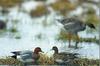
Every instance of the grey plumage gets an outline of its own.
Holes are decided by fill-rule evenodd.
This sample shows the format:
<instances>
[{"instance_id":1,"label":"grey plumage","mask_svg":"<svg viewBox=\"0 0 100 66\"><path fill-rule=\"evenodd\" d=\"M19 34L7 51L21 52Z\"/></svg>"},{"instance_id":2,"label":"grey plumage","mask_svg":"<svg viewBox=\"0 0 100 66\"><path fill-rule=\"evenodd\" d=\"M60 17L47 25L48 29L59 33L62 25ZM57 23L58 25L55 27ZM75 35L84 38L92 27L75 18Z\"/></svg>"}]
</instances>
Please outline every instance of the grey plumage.
<instances>
[{"instance_id":1,"label":"grey plumage","mask_svg":"<svg viewBox=\"0 0 100 66\"><path fill-rule=\"evenodd\" d=\"M64 25L64 27L67 31L68 32L73 34L77 34L75 33L82 31L86 29L86 24L79 20L72 18L65 18L57 21L61 22L60 23Z\"/></svg>"},{"instance_id":2,"label":"grey plumage","mask_svg":"<svg viewBox=\"0 0 100 66\"><path fill-rule=\"evenodd\" d=\"M22 60L22 62L24 62L28 59L32 59L33 61L32 57L33 59L33 52L31 51L27 51L29 50L20 52L20 56Z\"/></svg>"},{"instance_id":3,"label":"grey plumage","mask_svg":"<svg viewBox=\"0 0 100 66\"><path fill-rule=\"evenodd\" d=\"M15 55L13 55L16 60L18 55L19 56L21 57L20 60L21 62L25 63L30 62L34 62L34 58L33 60L34 55L32 51L27 50L25 51L17 51L11 52ZM16 56L16 57L15 58L15 56Z\"/></svg>"},{"instance_id":4,"label":"grey plumage","mask_svg":"<svg viewBox=\"0 0 100 66\"><path fill-rule=\"evenodd\" d=\"M55 60L55 62L57 65L70 66L76 66L76 65L72 63L74 59L78 59L79 57L78 56L79 54L78 53L74 53L64 52L59 53L59 51L57 47L55 45L54 47L53 45L52 50L54 50L54 55L53 56ZM79 66L78 64L77 66Z\"/></svg>"},{"instance_id":5,"label":"grey plumage","mask_svg":"<svg viewBox=\"0 0 100 66\"><path fill-rule=\"evenodd\" d=\"M14 55L10 57L17 59L17 56L20 56L20 59L19 59L24 65L25 66L33 64L34 66L34 64L38 64L37 61L38 60L40 56L39 57L39 52L43 52L42 51L40 47L36 47L34 50L34 52L29 50L22 51L18 51L10 52L14 54Z\"/></svg>"},{"instance_id":6,"label":"grey plumage","mask_svg":"<svg viewBox=\"0 0 100 66\"><path fill-rule=\"evenodd\" d=\"M54 47L53 45L52 50L54 50L54 55L59 55L57 56L59 56L59 58L64 59L62 60L74 59L78 58L78 55L80 54L76 53L64 52L59 53L59 51L57 47L55 45ZM58 57L56 56L57 57L58 59Z\"/></svg>"},{"instance_id":7,"label":"grey plumage","mask_svg":"<svg viewBox=\"0 0 100 66\"><path fill-rule=\"evenodd\" d=\"M75 48L78 48L77 45L79 42L79 38L77 33L81 31L84 31L86 28L87 25L89 27L95 29L95 26L94 25L90 23L86 23L80 20L73 18L64 18L62 19L58 19L57 21L61 23L62 25L63 23L63 26L68 33L69 35L69 39L68 37L69 41L69 47L71 47L70 42L71 44L71 37L72 39L71 35L73 34L76 35L76 39L78 39L76 41Z\"/></svg>"}]
</instances>

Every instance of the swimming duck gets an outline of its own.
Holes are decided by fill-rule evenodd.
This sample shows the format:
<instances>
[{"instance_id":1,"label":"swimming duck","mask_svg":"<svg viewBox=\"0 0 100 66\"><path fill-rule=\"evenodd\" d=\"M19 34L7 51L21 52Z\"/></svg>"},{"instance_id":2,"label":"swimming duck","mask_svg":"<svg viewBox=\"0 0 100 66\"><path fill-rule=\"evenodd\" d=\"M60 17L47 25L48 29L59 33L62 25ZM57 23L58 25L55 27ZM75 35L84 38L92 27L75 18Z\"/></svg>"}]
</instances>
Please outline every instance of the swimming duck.
<instances>
[{"instance_id":1,"label":"swimming duck","mask_svg":"<svg viewBox=\"0 0 100 66\"><path fill-rule=\"evenodd\" d=\"M71 61L79 57L76 55L80 55L77 53L73 53L63 52L59 53L58 49L55 45L54 47L53 45L52 50L54 50L54 56L53 54L55 61L55 63L60 64L67 64Z\"/></svg>"},{"instance_id":2,"label":"swimming duck","mask_svg":"<svg viewBox=\"0 0 100 66\"><path fill-rule=\"evenodd\" d=\"M77 46L78 42L79 44L79 39L78 32L83 31L86 29L86 26L91 27L89 28L95 29L95 28L94 24L90 23L86 23L80 20L73 18L65 18L61 19L57 19L57 21L61 23L63 26L64 24L64 29L66 30L68 34L69 46L67 47L71 47L71 41L72 35L75 35L76 36L76 40L75 49L79 48Z\"/></svg>"},{"instance_id":3,"label":"swimming duck","mask_svg":"<svg viewBox=\"0 0 100 66\"><path fill-rule=\"evenodd\" d=\"M31 64L34 65L32 64L37 64L37 60L39 59L39 52L43 52L42 51L40 47L36 47L34 51L35 52L27 50L25 51L17 51L11 52L11 53L15 54L11 57L17 59L17 56L20 56L20 59L19 59L22 63L23 61L24 66L26 66Z\"/></svg>"}]
</instances>

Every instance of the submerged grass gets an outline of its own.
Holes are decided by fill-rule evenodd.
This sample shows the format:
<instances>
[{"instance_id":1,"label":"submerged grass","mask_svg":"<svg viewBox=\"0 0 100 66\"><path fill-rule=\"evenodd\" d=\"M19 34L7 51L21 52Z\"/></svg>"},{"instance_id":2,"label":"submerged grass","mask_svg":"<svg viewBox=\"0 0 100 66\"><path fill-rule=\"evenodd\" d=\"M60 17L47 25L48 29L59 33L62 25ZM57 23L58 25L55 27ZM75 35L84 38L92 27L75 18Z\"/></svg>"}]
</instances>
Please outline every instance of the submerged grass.
<instances>
[{"instance_id":1,"label":"submerged grass","mask_svg":"<svg viewBox=\"0 0 100 66\"><path fill-rule=\"evenodd\" d=\"M7 58L0 58L0 65L17 65L22 64L20 61L10 57L5 57Z\"/></svg>"},{"instance_id":2,"label":"submerged grass","mask_svg":"<svg viewBox=\"0 0 100 66\"><path fill-rule=\"evenodd\" d=\"M73 60L75 61L72 63L79 64L79 66L99 66L100 62L100 60L96 59L98 60L84 58L81 58L77 60Z\"/></svg>"},{"instance_id":3,"label":"submerged grass","mask_svg":"<svg viewBox=\"0 0 100 66\"><path fill-rule=\"evenodd\" d=\"M72 63L79 66L99 66L100 60L96 59L94 61L94 59L81 58L77 59L70 62ZM0 65L17 65L22 66L23 65L22 62L21 62L18 60L8 57L7 58L3 59L5 58L0 58ZM44 56L40 58L39 61L42 61L38 64L41 65L56 65L56 62L55 64L53 60L52 62L53 59L51 57L51 59ZM49 60L48 61L48 59L49 59Z\"/></svg>"},{"instance_id":4,"label":"submerged grass","mask_svg":"<svg viewBox=\"0 0 100 66\"><path fill-rule=\"evenodd\" d=\"M81 38L80 36L79 41L80 42L92 42L98 44L99 44L99 39L95 37L93 38ZM64 41L68 40L68 36L66 32L62 31L61 31L57 38L57 40L61 40ZM75 41L76 41L75 37L77 36L72 36L72 40Z\"/></svg>"}]
</instances>

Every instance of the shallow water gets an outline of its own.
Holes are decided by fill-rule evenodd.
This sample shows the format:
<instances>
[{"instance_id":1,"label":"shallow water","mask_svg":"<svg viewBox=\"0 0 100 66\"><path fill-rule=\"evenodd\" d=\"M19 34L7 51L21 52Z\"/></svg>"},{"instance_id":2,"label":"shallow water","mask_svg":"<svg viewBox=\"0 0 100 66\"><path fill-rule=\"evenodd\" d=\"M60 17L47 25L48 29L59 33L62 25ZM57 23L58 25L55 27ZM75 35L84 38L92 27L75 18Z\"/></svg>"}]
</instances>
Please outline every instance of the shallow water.
<instances>
[{"instance_id":1,"label":"shallow water","mask_svg":"<svg viewBox=\"0 0 100 66\"><path fill-rule=\"evenodd\" d=\"M76 50L72 48L68 48L68 42L58 41L56 40L58 33L59 35L60 29L63 27L59 25L58 26L54 19L54 13L50 14L48 17L48 21L49 25L47 27L43 26L42 22L44 19L44 17L34 19L30 18L31 17L27 14L22 12L18 12L18 10L19 9L15 8L14 9L13 8L7 17L8 17L8 29L9 29L15 26L12 25L15 24L16 29L17 27L18 32L16 33L12 33L8 31L3 33L3 34L0 35L0 48L1 48L0 52L0 56L6 56L13 55L9 52L19 50L32 50L36 47L38 46L41 47L44 52L48 52L52 47L53 46L57 46L59 48L60 52L75 52L80 53L83 57L94 58L99 58L99 46L97 44L93 43L88 43L82 42L84 43L79 43L79 47L82 47ZM92 38L96 36L97 38L98 36L98 34L97 33L91 34L92 33L87 34L86 31L84 31L79 33L80 37L86 37L84 38L90 37ZM16 23L12 22L12 20L18 20L18 22ZM17 36L19 36L22 38L18 39L14 38ZM71 43L74 45L74 42Z\"/></svg>"}]
</instances>

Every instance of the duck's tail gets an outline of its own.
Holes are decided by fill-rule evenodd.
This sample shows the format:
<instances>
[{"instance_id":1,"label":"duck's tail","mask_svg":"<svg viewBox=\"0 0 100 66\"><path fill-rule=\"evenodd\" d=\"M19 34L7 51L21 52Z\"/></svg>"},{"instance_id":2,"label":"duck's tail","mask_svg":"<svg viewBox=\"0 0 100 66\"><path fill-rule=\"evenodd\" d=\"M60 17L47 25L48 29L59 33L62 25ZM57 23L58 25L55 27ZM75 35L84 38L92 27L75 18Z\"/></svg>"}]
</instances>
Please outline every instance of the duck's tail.
<instances>
[{"instance_id":1,"label":"duck's tail","mask_svg":"<svg viewBox=\"0 0 100 66\"><path fill-rule=\"evenodd\" d=\"M13 56L10 57L16 59L17 59L17 55L13 55Z\"/></svg>"},{"instance_id":2,"label":"duck's tail","mask_svg":"<svg viewBox=\"0 0 100 66\"><path fill-rule=\"evenodd\" d=\"M87 26L93 29L95 29L95 28L94 24L90 23L87 23Z\"/></svg>"},{"instance_id":3,"label":"duck's tail","mask_svg":"<svg viewBox=\"0 0 100 66\"><path fill-rule=\"evenodd\" d=\"M14 52L10 52L13 53L15 55L20 55L20 52L22 51L12 51Z\"/></svg>"},{"instance_id":4,"label":"duck's tail","mask_svg":"<svg viewBox=\"0 0 100 66\"><path fill-rule=\"evenodd\" d=\"M15 54L11 56L12 58L17 59L17 56L20 55L20 51L15 51L11 52L11 53Z\"/></svg>"}]
</instances>

